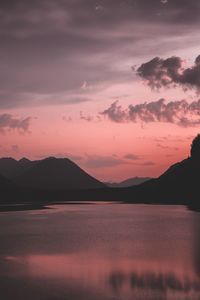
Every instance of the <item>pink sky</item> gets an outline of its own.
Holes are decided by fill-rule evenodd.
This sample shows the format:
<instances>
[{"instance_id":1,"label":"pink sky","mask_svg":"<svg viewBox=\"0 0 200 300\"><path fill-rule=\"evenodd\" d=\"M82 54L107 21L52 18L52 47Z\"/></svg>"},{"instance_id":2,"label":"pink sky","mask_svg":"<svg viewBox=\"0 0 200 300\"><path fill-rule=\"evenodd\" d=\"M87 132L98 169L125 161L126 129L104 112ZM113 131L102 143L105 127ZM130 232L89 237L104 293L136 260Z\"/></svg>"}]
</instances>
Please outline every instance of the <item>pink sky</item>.
<instances>
[{"instance_id":1,"label":"pink sky","mask_svg":"<svg viewBox=\"0 0 200 300\"><path fill-rule=\"evenodd\" d=\"M98 5L86 0L84 6L82 0L69 0L62 4L58 1L46 2L42 5L39 1L25 3L21 0L14 6L8 7L0 4L2 15L0 36L4 42L0 47L1 52L0 95L0 155L8 157L38 159L48 156L69 157L92 175L103 181L121 180L135 176L158 176L172 164L188 156L192 139L199 131L199 124L194 124L186 127L166 121L145 122L141 120L136 121L116 122L107 116L100 113L106 110L117 100L123 111L130 105L155 102L164 97L166 103L179 101L184 99L188 104L199 99L198 82L186 88L178 82L164 86L157 90L152 90L145 80L136 74L136 70L143 64L157 57L164 59L176 56L184 60L184 68L191 68L199 54L200 43L198 38L199 34L198 13L200 9L199 4L195 1L180 4L179 1L141 1L103 1ZM31 117L24 123L19 123L27 117ZM197 118L199 113L195 112Z\"/></svg>"}]
</instances>

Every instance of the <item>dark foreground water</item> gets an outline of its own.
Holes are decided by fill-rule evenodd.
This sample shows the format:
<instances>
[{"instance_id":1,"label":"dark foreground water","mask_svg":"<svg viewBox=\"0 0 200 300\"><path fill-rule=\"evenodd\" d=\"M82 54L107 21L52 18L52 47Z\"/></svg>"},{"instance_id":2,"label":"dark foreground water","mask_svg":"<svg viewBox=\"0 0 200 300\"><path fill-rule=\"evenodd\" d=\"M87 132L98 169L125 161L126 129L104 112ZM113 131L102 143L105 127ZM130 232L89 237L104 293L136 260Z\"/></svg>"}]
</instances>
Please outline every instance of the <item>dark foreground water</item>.
<instances>
[{"instance_id":1,"label":"dark foreground water","mask_svg":"<svg viewBox=\"0 0 200 300\"><path fill-rule=\"evenodd\" d=\"M0 213L0 299L5 300L29 300L102 300L106 299L113 300L162 300L166 299L181 300L193 300L200 299L200 213L191 212L180 206L156 206L112 204L96 205L68 205L56 206L52 209L46 210Z\"/></svg>"}]
</instances>

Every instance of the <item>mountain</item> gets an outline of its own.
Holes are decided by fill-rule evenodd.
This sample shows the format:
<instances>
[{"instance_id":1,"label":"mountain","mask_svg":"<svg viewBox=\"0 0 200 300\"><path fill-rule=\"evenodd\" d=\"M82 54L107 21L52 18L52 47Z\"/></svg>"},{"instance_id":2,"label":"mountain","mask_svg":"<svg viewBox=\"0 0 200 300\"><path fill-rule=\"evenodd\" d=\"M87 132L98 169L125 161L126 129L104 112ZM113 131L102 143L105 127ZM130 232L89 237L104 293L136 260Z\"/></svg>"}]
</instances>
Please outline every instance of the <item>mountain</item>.
<instances>
[{"instance_id":1,"label":"mountain","mask_svg":"<svg viewBox=\"0 0 200 300\"><path fill-rule=\"evenodd\" d=\"M14 179L14 181L18 186L25 187L40 189L45 190L55 190L78 189L89 189L104 188L105 185L85 172L78 166L70 160L65 158L57 158L51 157L43 160L39 161L33 166Z\"/></svg>"},{"instance_id":2,"label":"mountain","mask_svg":"<svg viewBox=\"0 0 200 300\"><path fill-rule=\"evenodd\" d=\"M38 161L31 161L26 158L23 158L18 161L12 158L8 158L1 158L0 161L0 174L7 178L12 179L20 175L24 172L31 168L33 165L37 164Z\"/></svg>"},{"instance_id":3,"label":"mountain","mask_svg":"<svg viewBox=\"0 0 200 300\"><path fill-rule=\"evenodd\" d=\"M182 197L183 199L187 197L188 199L193 198L197 196L198 198L199 194L200 174L200 159L198 159L194 157L190 157L180 162L173 165L165 172L158 178L158 183L159 189L163 188L167 188L170 190L166 193L177 195L178 198Z\"/></svg>"},{"instance_id":4,"label":"mountain","mask_svg":"<svg viewBox=\"0 0 200 300\"><path fill-rule=\"evenodd\" d=\"M118 183L114 182L106 182L105 184L110 187L114 187L118 188L123 187L128 187L138 185L145 182L146 181L150 180L152 178L146 177L132 177L134 178L129 178L123 181Z\"/></svg>"},{"instance_id":5,"label":"mountain","mask_svg":"<svg viewBox=\"0 0 200 300\"><path fill-rule=\"evenodd\" d=\"M129 201L133 202L139 199L146 203L160 203L179 204L183 204L190 205L197 204L200 206L199 196L200 192L199 185L200 187L200 159L193 157L188 158L169 167L159 178L152 179L132 188L129 188L128 193Z\"/></svg>"},{"instance_id":6,"label":"mountain","mask_svg":"<svg viewBox=\"0 0 200 300\"><path fill-rule=\"evenodd\" d=\"M138 199L146 203L159 203L180 204L184 204L190 207L196 208L200 209L200 133L193 139L190 150L190 157L169 167L163 174L156 179L152 179L138 186L132 188L132 190L129 189L128 193L129 201L134 198L134 202Z\"/></svg>"}]
</instances>

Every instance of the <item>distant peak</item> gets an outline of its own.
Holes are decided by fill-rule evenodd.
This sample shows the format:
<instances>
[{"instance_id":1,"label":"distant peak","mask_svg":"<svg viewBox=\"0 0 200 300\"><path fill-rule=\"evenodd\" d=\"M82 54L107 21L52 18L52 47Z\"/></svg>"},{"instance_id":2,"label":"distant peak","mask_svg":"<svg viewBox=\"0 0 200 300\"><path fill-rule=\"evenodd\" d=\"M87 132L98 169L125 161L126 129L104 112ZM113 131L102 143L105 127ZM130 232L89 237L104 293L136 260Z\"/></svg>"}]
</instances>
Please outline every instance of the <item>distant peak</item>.
<instances>
[{"instance_id":1,"label":"distant peak","mask_svg":"<svg viewBox=\"0 0 200 300\"><path fill-rule=\"evenodd\" d=\"M26 162L30 162L30 160L25 157L24 157L20 159L19 162L24 162L22 163Z\"/></svg>"}]
</instances>

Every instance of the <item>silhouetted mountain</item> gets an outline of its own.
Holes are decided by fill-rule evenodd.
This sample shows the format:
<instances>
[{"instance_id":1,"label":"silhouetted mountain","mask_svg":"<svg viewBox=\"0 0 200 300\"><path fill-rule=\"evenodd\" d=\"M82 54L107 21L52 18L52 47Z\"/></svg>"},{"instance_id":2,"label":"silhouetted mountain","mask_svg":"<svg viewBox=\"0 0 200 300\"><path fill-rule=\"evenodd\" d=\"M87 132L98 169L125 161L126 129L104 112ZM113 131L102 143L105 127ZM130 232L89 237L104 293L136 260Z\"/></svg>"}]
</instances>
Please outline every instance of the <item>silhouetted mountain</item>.
<instances>
[{"instance_id":1,"label":"silhouetted mountain","mask_svg":"<svg viewBox=\"0 0 200 300\"><path fill-rule=\"evenodd\" d=\"M151 179L152 178L146 177L132 177L134 178L130 178L118 183L114 182L106 182L105 184L110 187L114 187L118 188L123 187L129 187L133 186L138 185Z\"/></svg>"},{"instance_id":2,"label":"silhouetted mountain","mask_svg":"<svg viewBox=\"0 0 200 300\"><path fill-rule=\"evenodd\" d=\"M161 176L156 179L152 179L146 182L134 187L130 188L127 194L130 202L137 201L137 198L146 203L158 203L183 204L192 205L196 204L200 206L199 197L200 191L199 187L200 179L200 160L193 157L189 157L189 158L182 161L173 165L165 172Z\"/></svg>"},{"instance_id":3,"label":"silhouetted mountain","mask_svg":"<svg viewBox=\"0 0 200 300\"><path fill-rule=\"evenodd\" d=\"M180 162L173 165L165 172L161 176L156 179L150 180L136 187L132 187L132 193L130 193L131 197L135 199L138 197L146 202L163 203L181 204L185 204L191 207L200 208L200 135L197 135L193 141L191 146L190 157Z\"/></svg>"},{"instance_id":4,"label":"silhouetted mountain","mask_svg":"<svg viewBox=\"0 0 200 300\"><path fill-rule=\"evenodd\" d=\"M114 188L110 188L89 175L74 163L68 159L57 159L52 157L39 161L34 162L35 164L31 166L28 160L24 159L20 162L24 167L26 163L29 168L13 180L19 188L1 188L9 185L11 183L0 177L0 191L7 191L0 194L6 196L1 199L7 199L11 202L27 202L35 204L41 204L58 201L119 201L132 203L161 204L183 204L193 209L200 210L200 135L193 140L191 152L191 157L173 165L158 178L148 180L138 185L128 187ZM12 166L13 160L7 159Z\"/></svg>"},{"instance_id":5,"label":"silhouetted mountain","mask_svg":"<svg viewBox=\"0 0 200 300\"><path fill-rule=\"evenodd\" d=\"M25 187L40 189L45 190L55 190L78 189L89 189L102 188L106 186L96 179L89 175L78 166L74 163L68 159L62 158L64 159L51 157L40 161L35 165L31 168L19 176L14 179L14 181L18 186Z\"/></svg>"},{"instance_id":6,"label":"silhouetted mountain","mask_svg":"<svg viewBox=\"0 0 200 300\"><path fill-rule=\"evenodd\" d=\"M33 165L37 164L38 161L31 161L26 158L23 158L18 161L12 158L1 158L0 161L0 174L10 179L12 179L20 175L24 172L31 168Z\"/></svg>"},{"instance_id":7,"label":"silhouetted mountain","mask_svg":"<svg viewBox=\"0 0 200 300\"><path fill-rule=\"evenodd\" d=\"M171 194L179 196L179 198L189 198L187 199L199 197L199 192L200 192L199 188L200 178L200 158L193 157L189 157L189 158L182 161L173 165L164 173L159 177L157 181L158 181L159 189L163 188L163 193L165 188L169 189L168 193Z\"/></svg>"}]
</instances>

